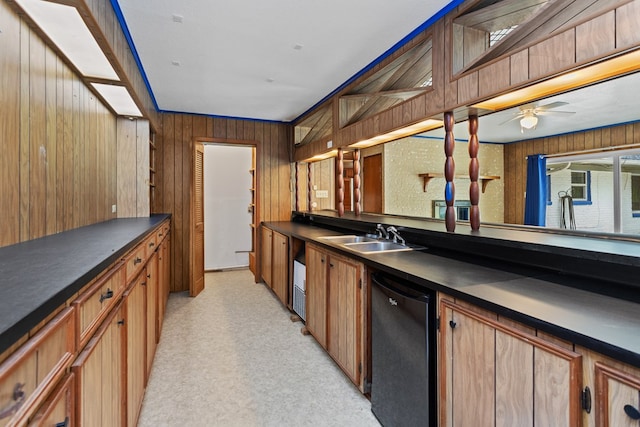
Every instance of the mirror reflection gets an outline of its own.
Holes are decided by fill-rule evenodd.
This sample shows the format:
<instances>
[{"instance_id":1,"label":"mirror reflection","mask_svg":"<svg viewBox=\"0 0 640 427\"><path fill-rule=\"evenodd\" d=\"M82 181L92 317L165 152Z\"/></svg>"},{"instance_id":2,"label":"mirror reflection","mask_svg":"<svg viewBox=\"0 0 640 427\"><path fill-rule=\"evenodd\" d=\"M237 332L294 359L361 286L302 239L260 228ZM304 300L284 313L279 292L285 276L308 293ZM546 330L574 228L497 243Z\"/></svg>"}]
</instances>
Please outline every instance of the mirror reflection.
<instances>
[{"instance_id":1,"label":"mirror reflection","mask_svg":"<svg viewBox=\"0 0 640 427\"><path fill-rule=\"evenodd\" d=\"M497 223L524 224L528 156L542 154L547 160L545 197L546 217L542 226L602 232L619 232L637 234L640 230L640 153L632 150L640 146L640 101L631 88L640 86L640 73L636 73L480 117L478 132L480 142L479 159L481 176L500 177L488 181L480 197L481 221ZM442 218L444 195L444 130L440 129L361 150L362 203L363 211L430 218ZM468 197L468 123L461 122L454 125L456 176L456 210L459 220L466 220ZM335 209L335 158L312 164L313 209ZM351 210L349 189L351 164L347 153L345 157L345 210ZM629 149L614 156L602 152ZM306 211L307 204L303 201L301 208ZM427 174L434 175L425 180Z\"/></svg>"}]
</instances>

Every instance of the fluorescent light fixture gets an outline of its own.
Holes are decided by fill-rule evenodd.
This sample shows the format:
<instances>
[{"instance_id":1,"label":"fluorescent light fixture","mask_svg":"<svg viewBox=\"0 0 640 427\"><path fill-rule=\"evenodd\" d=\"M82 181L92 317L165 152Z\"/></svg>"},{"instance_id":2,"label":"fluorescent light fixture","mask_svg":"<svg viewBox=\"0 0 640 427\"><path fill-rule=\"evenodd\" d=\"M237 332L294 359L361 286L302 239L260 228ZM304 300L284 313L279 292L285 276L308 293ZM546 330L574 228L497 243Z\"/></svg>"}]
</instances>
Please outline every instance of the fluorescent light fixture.
<instances>
[{"instance_id":1,"label":"fluorescent light fixture","mask_svg":"<svg viewBox=\"0 0 640 427\"><path fill-rule=\"evenodd\" d=\"M636 50L574 71L514 91L473 105L476 108L494 111L504 109L548 96L553 95L573 89L640 70L640 50Z\"/></svg>"},{"instance_id":2,"label":"fluorescent light fixture","mask_svg":"<svg viewBox=\"0 0 640 427\"><path fill-rule=\"evenodd\" d=\"M319 154L305 160L304 161L309 163L327 159L332 157L336 157L339 150L335 149L325 153Z\"/></svg>"},{"instance_id":3,"label":"fluorescent light fixture","mask_svg":"<svg viewBox=\"0 0 640 427\"><path fill-rule=\"evenodd\" d=\"M135 117L141 117L143 116L128 91L124 86L96 83L90 83L102 97L111 107L115 111L117 115Z\"/></svg>"},{"instance_id":4,"label":"fluorescent light fixture","mask_svg":"<svg viewBox=\"0 0 640 427\"><path fill-rule=\"evenodd\" d=\"M350 148L368 148L382 143L423 132L443 126L442 120L428 119L423 121L377 136L349 145Z\"/></svg>"},{"instance_id":5,"label":"fluorescent light fixture","mask_svg":"<svg viewBox=\"0 0 640 427\"><path fill-rule=\"evenodd\" d=\"M83 76L118 81L119 77L75 7L42 0L14 0L69 60Z\"/></svg>"}]
</instances>

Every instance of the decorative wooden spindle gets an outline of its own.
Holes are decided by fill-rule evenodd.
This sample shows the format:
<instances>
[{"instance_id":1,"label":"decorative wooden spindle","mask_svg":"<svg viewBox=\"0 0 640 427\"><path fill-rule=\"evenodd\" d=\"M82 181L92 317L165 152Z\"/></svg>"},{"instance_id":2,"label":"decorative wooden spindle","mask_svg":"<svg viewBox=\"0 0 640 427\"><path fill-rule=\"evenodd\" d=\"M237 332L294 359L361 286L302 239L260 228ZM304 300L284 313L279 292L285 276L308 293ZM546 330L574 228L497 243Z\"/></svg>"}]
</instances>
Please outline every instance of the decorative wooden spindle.
<instances>
[{"instance_id":1,"label":"decorative wooden spindle","mask_svg":"<svg viewBox=\"0 0 640 427\"><path fill-rule=\"evenodd\" d=\"M472 230L478 230L480 227L480 218L479 203L480 191L478 182L479 176L479 168L478 153L479 149L478 132L478 115L470 115L468 120L469 126L469 136L468 150L470 158L469 169L470 184L469 193L471 206L470 211L470 222Z\"/></svg>"},{"instance_id":2,"label":"decorative wooden spindle","mask_svg":"<svg viewBox=\"0 0 640 427\"><path fill-rule=\"evenodd\" d=\"M456 216L454 207L455 195L455 187L454 183L455 167L454 156L455 142L453 133L454 119L453 112L444 112L444 126L445 130L444 149L446 158L444 172L446 181L445 188L445 200L446 204L445 221L446 230L452 233L455 229L456 221Z\"/></svg>"},{"instance_id":3,"label":"decorative wooden spindle","mask_svg":"<svg viewBox=\"0 0 640 427\"><path fill-rule=\"evenodd\" d=\"M312 163L308 163L307 170L307 209L308 211L312 211Z\"/></svg>"},{"instance_id":4,"label":"decorative wooden spindle","mask_svg":"<svg viewBox=\"0 0 640 427\"><path fill-rule=\"evenodd\" d=\"M300 164L299 162L295 162L294 178L295 182L295 210L299 212L300 210L299 195L300 191L299 184L299 174Z\"/></svg>"},{"instance_id":5,"label":"decorative wooden spindle","mask_svg":"<svg viewBox=\"0 0 640 427\"><path fill-rule=\"evenodd\" d=\"M361 190L360 186L361 182L360 173L360 149L355 149L353 153L353 190L354 204L353 208L356 216L361 215Z\"/></svg>"},{"instance_id":6,"label":"decorative wooden spindle","mask_svg":"<svg viewBox=\"0 0 640 427\"><path fill-rule=\"evenodd\" d=\"M343 148L338 148L337 156L335 160L336 164L335 166L336 172L336 202L338 214L341 218L344 214L344 162L343 164L344 157Z\"/></svg>"}]
</instances>

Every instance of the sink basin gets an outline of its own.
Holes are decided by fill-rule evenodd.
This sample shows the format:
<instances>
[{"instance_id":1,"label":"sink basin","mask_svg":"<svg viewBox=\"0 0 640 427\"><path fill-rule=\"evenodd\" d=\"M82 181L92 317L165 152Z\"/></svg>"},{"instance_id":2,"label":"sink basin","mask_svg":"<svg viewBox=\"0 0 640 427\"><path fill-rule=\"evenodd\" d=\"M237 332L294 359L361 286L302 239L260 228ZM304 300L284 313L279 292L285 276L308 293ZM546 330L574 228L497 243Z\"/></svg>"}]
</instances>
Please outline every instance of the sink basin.
<instances>
[{"instance_id":1,"label":"sink basin","mask_svg":"<svg viewBox=\"0 0 640 427\"><path fill-rule=\"evenodd\" d=\"M347 243L343 245L347 248L356 251L360 253L377 253L381 252L402 251L409 251L413 248L400 244L389 241L368 241L370 242L351 243Z\"/></svg>"},{"instance_id":2,"label":"sink basin","mask_svg":"<svg viewBox=\"0 0 640 427\"><path fill-rule=\"evenodd\" d=\"M339 235L335 236L323 236L319 238L330 241L337 244L348 244L366 242L376 242L376 239L364 236L350 235Z\"/></svg>"}]
</instances>

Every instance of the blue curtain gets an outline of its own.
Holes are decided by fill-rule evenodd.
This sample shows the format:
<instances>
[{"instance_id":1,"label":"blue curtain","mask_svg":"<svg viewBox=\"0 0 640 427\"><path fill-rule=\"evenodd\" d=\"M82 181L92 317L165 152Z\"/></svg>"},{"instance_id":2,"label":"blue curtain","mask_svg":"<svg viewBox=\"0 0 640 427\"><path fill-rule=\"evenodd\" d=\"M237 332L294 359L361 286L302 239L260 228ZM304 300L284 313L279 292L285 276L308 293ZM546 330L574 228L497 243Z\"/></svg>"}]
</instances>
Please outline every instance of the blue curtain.
<instances>
[{"instance_id":1,"label":"blue curtain","mask_svg":"<svg viewBox=\"0 0 640 427\"><path fill-rule=\"evenodd\" d=\"M546 220L547 183L546 176L546 158L540 154L528 156L527 163L527 172L526 191L525 208L524 225L545 226Z\"/></svg>"}]
</instances>

